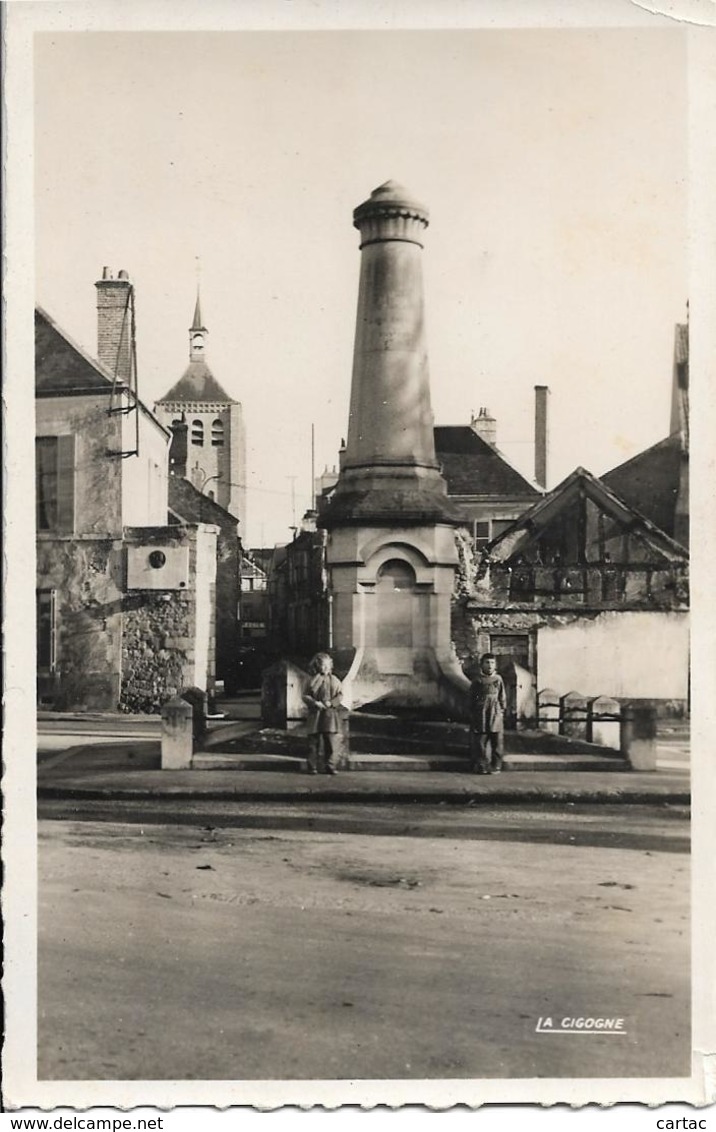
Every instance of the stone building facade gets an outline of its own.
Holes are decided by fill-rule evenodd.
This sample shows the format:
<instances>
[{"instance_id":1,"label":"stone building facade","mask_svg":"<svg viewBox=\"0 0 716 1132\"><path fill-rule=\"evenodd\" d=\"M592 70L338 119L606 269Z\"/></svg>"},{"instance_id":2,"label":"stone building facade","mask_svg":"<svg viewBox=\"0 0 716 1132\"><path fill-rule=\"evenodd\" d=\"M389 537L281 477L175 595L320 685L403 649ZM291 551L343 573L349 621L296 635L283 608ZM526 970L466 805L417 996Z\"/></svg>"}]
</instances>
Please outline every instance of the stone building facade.
<instances>
[{"instance_id":1,"label":"stone building facade","mask_svg":"<svg viewBox=\"0 0 716 1132\"><path fill-rule=\"evenodd\" d=\"M268 624L270 645L278 652L282 651L295 658L306 660L318 651L334 647L332 617L332 596L329 589L326 556L328 538L326 530L317 529L315 512L307 514L293 540L274 554L268 578Z\"/></svg>"},{"instance_id":2,"label":"stone building facade","mask_svg":"<svg viewBox=\"0 0 716 1132\"><path fill-rule=\"evenodd\" d=\"M209 688L214 676L213 588L215 575L216 531L208 525L168 527L168 451L170 435L138 397L131 372L133 332L129 317L131 284L125 272L113 279L107 270L98 284L98 336L112 369L88 356L39 307L35 316L36 372L37 675L39 704L59 710L155 710L187 683Z\"/></svg>"},{"instance_id":3,"label":"stone building facade","mask_svg":"<svg viewBox=\"0 0 716 1132\"><path fill-rule=\"evenodd\" d=\"M589 698L605 695L621 701L655 703L662 711L683 712L688 702L689 640L688 617L688 551L632 509L584 469L578 469L530 509L488 547L475 575L467 578L463 593L453 605L452 637L461 663L468 672L483 652L497 653L499 667L517 672L522 693L519 705L512 705L520 723L534 721L538 692L549 689L561 696L576 691Z\"/></svg>"},{"instance_id":4,"label":"stone building facade","mask_svg":"<svg viewBox=\"0 0 716 1132\"><path fill-rule=\"evenodd\" d=\"M215 666L217 679L222 681L227 692L232 695L238 686L237 652L240 640L241 610L241 575L242 547L238 532L238 519L215 501L196 489L192 483L176 475L169 475L169 523L184 526L208 524L216 528L216 581L214 593L216 650Z\"/></svg>"}]
</instances>

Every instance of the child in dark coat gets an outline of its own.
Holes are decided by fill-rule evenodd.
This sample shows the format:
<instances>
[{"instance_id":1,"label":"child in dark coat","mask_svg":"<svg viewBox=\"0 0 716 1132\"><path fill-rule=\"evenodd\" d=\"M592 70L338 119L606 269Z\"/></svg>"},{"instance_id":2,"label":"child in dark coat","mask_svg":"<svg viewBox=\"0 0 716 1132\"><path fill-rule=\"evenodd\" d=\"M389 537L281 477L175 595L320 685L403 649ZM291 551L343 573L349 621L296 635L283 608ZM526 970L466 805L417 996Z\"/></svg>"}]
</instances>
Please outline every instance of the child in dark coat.
<instances>
[{"instance_id":1,"label":"child in dark coat","mask_svg":"<svg viewBox=\"0 0 716 1132\"><path fill-rule=\"evenodd\" d=\"M308 773L316 774L319 770L319 764L322 758L325 764L325 773L333 775L338 774L336 753L334 747L335 737L339 729L338 711L342 698L342 687L340 681L332 672L332 659L327 653L318 653L312 660L310 668L313 675L303 699L309 708L308 729L310 747L308 761Z\"/></svg>"},{"instance_id":2,"label":"child in dark coat","mask_svg":"<svg viewBox=\"0 0 716 1132\"><path fill-rule=\"evenodd\" d=\"M487 653L481 657L479 674L470 684L470 749L473 771L480 774L499 773L503 767L504 714L507 706L506 693L502 677L498 674L495 655Z\"/></svg>"}]
</instances>

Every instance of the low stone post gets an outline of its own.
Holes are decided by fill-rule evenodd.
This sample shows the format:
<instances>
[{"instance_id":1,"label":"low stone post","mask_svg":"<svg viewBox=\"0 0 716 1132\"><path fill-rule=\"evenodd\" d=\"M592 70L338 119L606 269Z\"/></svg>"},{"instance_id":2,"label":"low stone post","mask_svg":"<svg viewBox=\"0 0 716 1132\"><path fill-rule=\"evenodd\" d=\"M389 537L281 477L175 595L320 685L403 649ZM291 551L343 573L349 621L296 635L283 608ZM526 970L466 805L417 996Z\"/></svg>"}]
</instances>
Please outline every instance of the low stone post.
<instances>
[{"instance_id":1,"label":"low stone post","mask_svg":"<svg viewBox=\"0 0 716 1132\"><path fill-rule=\"evenodd\" d=\"M193 738L196 748L201 747L207 731L208 696L206 692L200 688L193 686L182 691L181 698L190 705L192 712L192 726Z\"/></svg>"},{"instance_id":2,"label":"low stone post","mask_svg":"<svg viewBox=\"0 0 716 1132\"><path fill-rule=\"evenodd\" d=\"M557 691L547 688L538 692L537 725L540 730L558 734L560 726L560 698Z\"/></svg>"},{"instance_id":3,"label":"low stone post","mask_svg":"<svg viewBox=\"0 0 716 1132\"><path fill-rule=\"evenodd\" d=\"M621 707L618 701L610 697L600 696L590 701L587 725L587 740L592 743L619 750L621 745Z\"/></svg>"},{"instance_id":4,"label":"low stone post","mask_svg":"<svg viewBox=\"0 0 716 1132\"><path fill-rule=\"evenodd\" d=\"M310 680L308 673L291 661L282 659L263 672L261 695L261 709L262 719L265 725L283 729L293 729L307 717L308 709L303 700L303 695Z\"/></svg>"},{"instance_id":5,"label":"low stone post","mask_svg":"<svg viewBox=\"0 0 716 1132\"><path fill-rule=\"evenodd\" d=\"M560 734L576 739L587 740L587 725L588 703L587 698L577 691L572 691L561 697L560 702L561 713L560 718Z\"/></svg>"},{"instance_id":6,"label":"low stone post","mask_svg":"<svg viewBox=\"0 0 716 1132\"><path fill-rule=\"evenodd\" d=\"M624 707L622 711L620 751L629 762L631 769L638 771L655 771L657 767L656 710L653 706L636 705Z\"/></svg>"},{"instance_id":7,"label":"low stone post","mask_svg":"<svg viewBox=\"0 0 716 1132\"><path fill-rule=\"evenodd\" d=\"M161 769L187 769L191 767L193 748L193 713L191 704L176 696L162 706L161 751Z\"/></svg>"}]
</instances>

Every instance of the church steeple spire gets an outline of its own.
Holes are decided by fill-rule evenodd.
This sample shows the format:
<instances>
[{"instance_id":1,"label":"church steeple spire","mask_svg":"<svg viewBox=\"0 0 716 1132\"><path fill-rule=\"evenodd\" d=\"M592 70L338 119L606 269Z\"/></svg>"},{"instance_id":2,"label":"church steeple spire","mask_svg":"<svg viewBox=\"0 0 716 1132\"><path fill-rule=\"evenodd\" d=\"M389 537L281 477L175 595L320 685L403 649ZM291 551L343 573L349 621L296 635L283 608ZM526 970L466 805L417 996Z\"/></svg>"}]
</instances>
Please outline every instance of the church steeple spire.
<instances>
[{"instance_id":1,"label":"church steeple spire","mask_svg":"<svg viewBox=\"0 0 716 1132\"><path fill-rule=\"evenodd\" d=\"M202 321L200 301L200 291L198 286L197 289L197 296L193 320L191 330L205 330Z\"/></svg>"},{"instance_id":2,"label":"church steeple spire","mask_svg":"<svg viewBox=\"0 0 716 1132\"><path fill-rule=\"evenodd\" d=\"M205 348L207 332L202 320L199 287L197 287L197 296L192 324L189 331L190 341L190 361L196 361L203 360L205 353Z\"/></svg>"}]
</instances>

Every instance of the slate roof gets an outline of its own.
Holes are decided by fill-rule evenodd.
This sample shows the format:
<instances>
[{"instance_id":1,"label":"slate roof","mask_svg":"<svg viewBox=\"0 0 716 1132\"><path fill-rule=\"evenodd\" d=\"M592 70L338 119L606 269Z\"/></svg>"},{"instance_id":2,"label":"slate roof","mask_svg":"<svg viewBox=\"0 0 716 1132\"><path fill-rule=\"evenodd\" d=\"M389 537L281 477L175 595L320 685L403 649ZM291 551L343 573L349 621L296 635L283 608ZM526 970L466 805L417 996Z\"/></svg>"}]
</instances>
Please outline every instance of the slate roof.
<instances>
[{"instance_id":1,"label":"slate roof","mask_svg":"<svg viewBox=\"0 0 716 1132\"><path fill-rule=\"evenodd\" d=\"M156 404L161 404L167 402L202 402L200 401L234 403L213 375L207 364L201 360L196 360L190 362L181 378Z\"/></svg>"},{"instance_id":2,"label":"slate roof","mask_svg":"<svg viewBox=\"0 0 716 1132\"><path fill-rule=\"evenodd\" d=\"M660 441L602 476L602 482L622 499L673 538L675 530L675 511L679 488L682 456L680 438L676 433Z\"/></svg>"},{"instance_id":3,"label":"slate roof","mask_svg":"<svg viewBox=\"0 0 716 1132\"><path fill-rule=\"evenodd\" d=\"M110 375L100 363L92 359L58 327L54 321L39 305L35 310L35 390L38 395L45 394L105 390L109 393L113 383Z\"/></svg>"},{"instance_id":4,"label":"slate roof","mask_svg":"<svg viewBox=\"0 0 716 1132\"><path fill-rule=\"evenodd\" d=\"M539 498L542 494L537 487L515 470L501 453L481 437L469 426L438 426L434 428L436 455L447 483L449 496L514 496Z\"/></svg>"}]
</instances>

